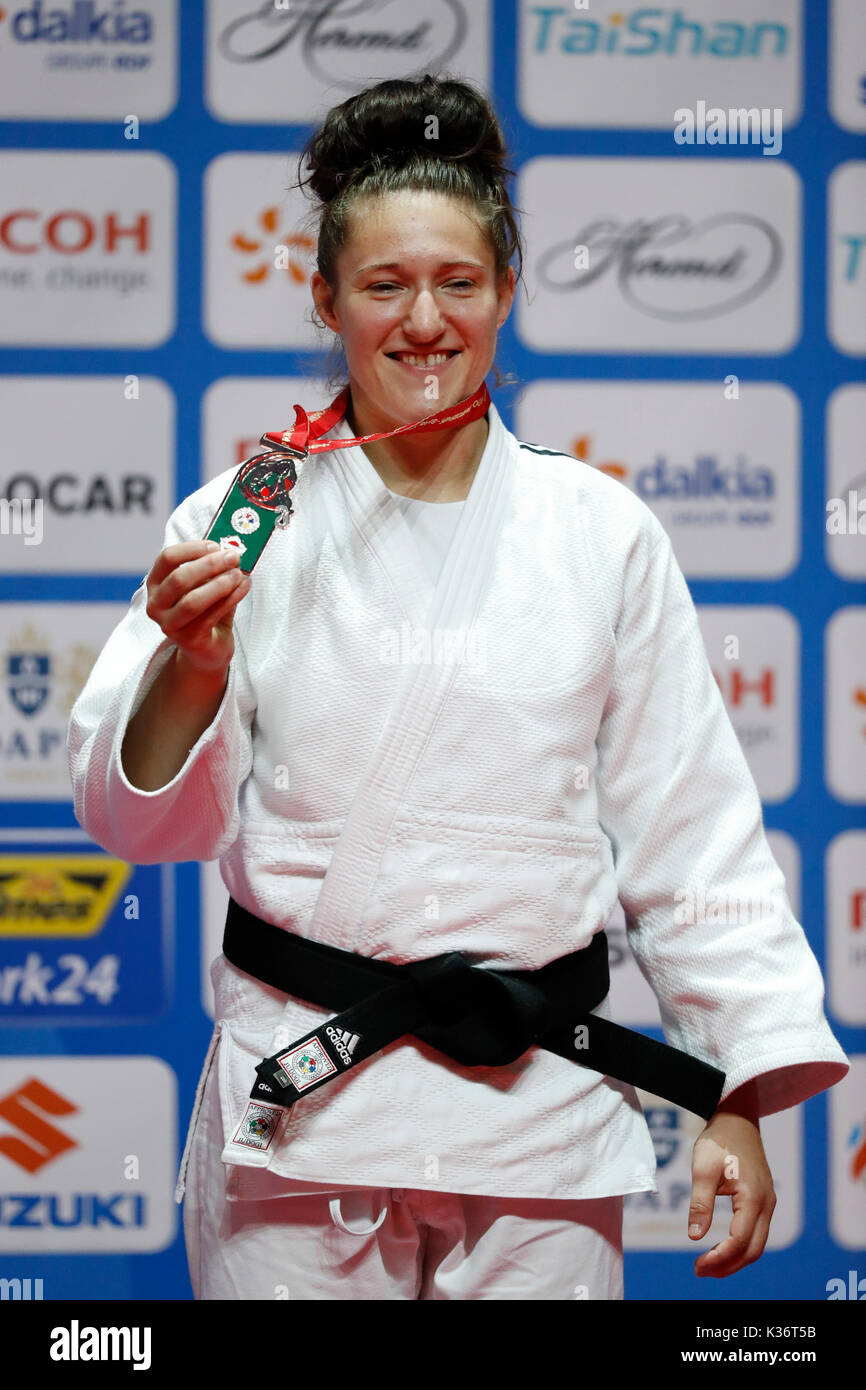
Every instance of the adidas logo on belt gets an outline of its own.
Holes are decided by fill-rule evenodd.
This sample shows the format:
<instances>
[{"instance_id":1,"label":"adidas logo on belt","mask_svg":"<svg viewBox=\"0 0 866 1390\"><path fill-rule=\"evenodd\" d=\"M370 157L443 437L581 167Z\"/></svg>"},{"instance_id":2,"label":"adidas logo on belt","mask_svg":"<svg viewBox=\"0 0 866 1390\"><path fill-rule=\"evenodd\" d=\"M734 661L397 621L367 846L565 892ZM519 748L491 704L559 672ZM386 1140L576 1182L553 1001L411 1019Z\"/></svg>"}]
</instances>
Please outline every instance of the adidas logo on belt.
<instances>
[{"instance_id":1,"label":"adidas logo on belt","mask_svg":"<svg viewBox=\"0 0 866 1390\"><path fill-rule=\"evenodd\" d=\"M346 1066L352 1065L352 1054L359 1040L359 1035L347 1032L342 1032L329 1025L325 1030L332 1044Z\"/></svg>"}]
</instances>

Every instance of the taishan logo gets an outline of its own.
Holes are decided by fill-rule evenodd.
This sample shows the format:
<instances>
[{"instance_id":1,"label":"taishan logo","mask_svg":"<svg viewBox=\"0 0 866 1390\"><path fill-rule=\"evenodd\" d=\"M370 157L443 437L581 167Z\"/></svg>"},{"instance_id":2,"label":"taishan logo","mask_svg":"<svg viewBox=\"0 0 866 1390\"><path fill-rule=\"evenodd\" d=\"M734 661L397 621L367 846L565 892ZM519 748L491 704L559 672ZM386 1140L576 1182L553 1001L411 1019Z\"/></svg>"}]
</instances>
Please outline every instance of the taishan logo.
<instances>
[{"instance_id":1,"label":"taishan logo","mask_svg":"<svg viewBox=\"0 0 866 1390\"><path fill-rule=\"evenodd\" d=\"M307 279L307 272L303 264L291 254L295 250L309 254L314 250L314 242L309 236L302 234L279 237L277 233L280 213L278 207L269 207L262 212L258 220L265 237L254 239L237 232L231 239L231 248L245 256L257 256L256 263L242 273L242 279L251 284L263 283L268 277L271 270L283 270L295 285L303 285Z\"/></svg>"},{"instance_id":2,"label":"taishan logo","mask_svg":"<svg viewBox=\"0 0 866 1390\"><path fill-rule=\"evenodd\" d=\"M641 7L631 11L617 10L600 19L569 17L567 6L535 7L539 23L533 37L535 52L541 53L556 50L568 56L603 54L637 58L691 56L722 59L784 57L790 49L788 26L777 22L742 23L720 20L704 22L704 15L684 12L684 7Z\"/></svg>"},{"instance_id":3,"label":"taishan logo","mask_svg":"<svg viewBox=\"0 0 866 1390\"><path fill-rule=\"evenodd\" d=\"M77 1143L48 1121L45 1116L57 1117L77 1113L77 1107L37 1079L32 1078L0 1100L0 1118L17 1130L24 1138L13 1135L0 1135L0 1153L30 1174L35 1173L67 1151L78 1147Z\"/></svg>"}]
</instances>

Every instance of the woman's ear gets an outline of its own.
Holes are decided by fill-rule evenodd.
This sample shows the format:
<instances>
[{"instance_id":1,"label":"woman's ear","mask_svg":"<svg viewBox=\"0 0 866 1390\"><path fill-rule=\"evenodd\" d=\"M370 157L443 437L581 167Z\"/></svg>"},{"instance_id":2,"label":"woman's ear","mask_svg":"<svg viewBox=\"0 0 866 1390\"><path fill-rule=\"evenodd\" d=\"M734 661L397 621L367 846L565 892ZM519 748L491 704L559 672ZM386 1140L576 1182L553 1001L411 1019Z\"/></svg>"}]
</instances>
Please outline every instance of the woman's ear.
<instances>
[{"instance_id":1,"label":"woman's ear","mask_svg":"<svg viewBox=\"0 0 866 1390\"><path fill-rule=\"evenodd\" d=\"M498 288L498 298L497 331L502 327L508 316L512 305L515 289L515 276L513 267L509 265L505 274L500 281Z\"/></svg>"},{"instance_id":2,"label":"woman's ear","mask_svg":"<svg viewBox=\"0 0 866 1390\"><path fill-rule=\"evenodd\" d=\"M333 301L334 297L330 287L325 279L317 269L311 279L311 290L316 311L326 327L339 334L340 330L339 316L336 312Z\"/></svg>"}]
</instances>

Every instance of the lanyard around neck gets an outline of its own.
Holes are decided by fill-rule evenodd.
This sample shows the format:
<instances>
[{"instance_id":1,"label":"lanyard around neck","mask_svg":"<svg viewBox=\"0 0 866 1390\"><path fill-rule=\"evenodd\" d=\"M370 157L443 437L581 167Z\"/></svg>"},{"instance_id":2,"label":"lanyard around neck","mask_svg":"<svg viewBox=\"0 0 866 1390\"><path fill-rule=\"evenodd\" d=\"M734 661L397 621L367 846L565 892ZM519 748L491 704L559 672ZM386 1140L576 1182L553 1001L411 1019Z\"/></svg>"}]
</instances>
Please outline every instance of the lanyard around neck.
<instances>
[{"instance_id":1,"label":"lanyard around neck","mask_svg":"<svg viewBox=\"0 0 866 1390\"><path fill-rule=\"evenodd\" d=\"M346 387L328 407L308 414L300 405L295 404L296 419L293 427L284 431L267 432L261 436L261 443L272 448L289 450L302 456L365 444L403 434L432 432L452 425L463 426L485 415L490 405L490 394L484 381L478 391L451 407L415 422L387 431L342 440L324 440L320 437L327 433L344 417L350 392Z\"/></svg>"}]
</instances>

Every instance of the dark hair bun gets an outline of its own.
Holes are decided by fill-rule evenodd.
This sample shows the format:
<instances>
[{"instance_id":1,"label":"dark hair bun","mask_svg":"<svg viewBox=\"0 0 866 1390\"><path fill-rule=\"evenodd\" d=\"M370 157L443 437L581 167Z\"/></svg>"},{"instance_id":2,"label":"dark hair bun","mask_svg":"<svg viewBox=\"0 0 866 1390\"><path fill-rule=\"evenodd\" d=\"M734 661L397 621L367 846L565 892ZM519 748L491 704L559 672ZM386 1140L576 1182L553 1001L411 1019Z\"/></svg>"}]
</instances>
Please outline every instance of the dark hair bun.
<instances>
[{"instance_id":1,"label":"dark hair bun","mask_svg":"<svg viewBox=\"0 0 866 1390\"><path fill-rule=\"evenodd\" d=\"M510 171L504 167L506 149L497 117L484 94L462 81L436 78L428 74L417 81L398 79L382 81L331 109L306 148L307 168L312 172L306 182L323 203L330 202L371 167L401 167L415 156L454 161L471 161L488 182L497 183Z\"/></svg>"}]
</instances>

